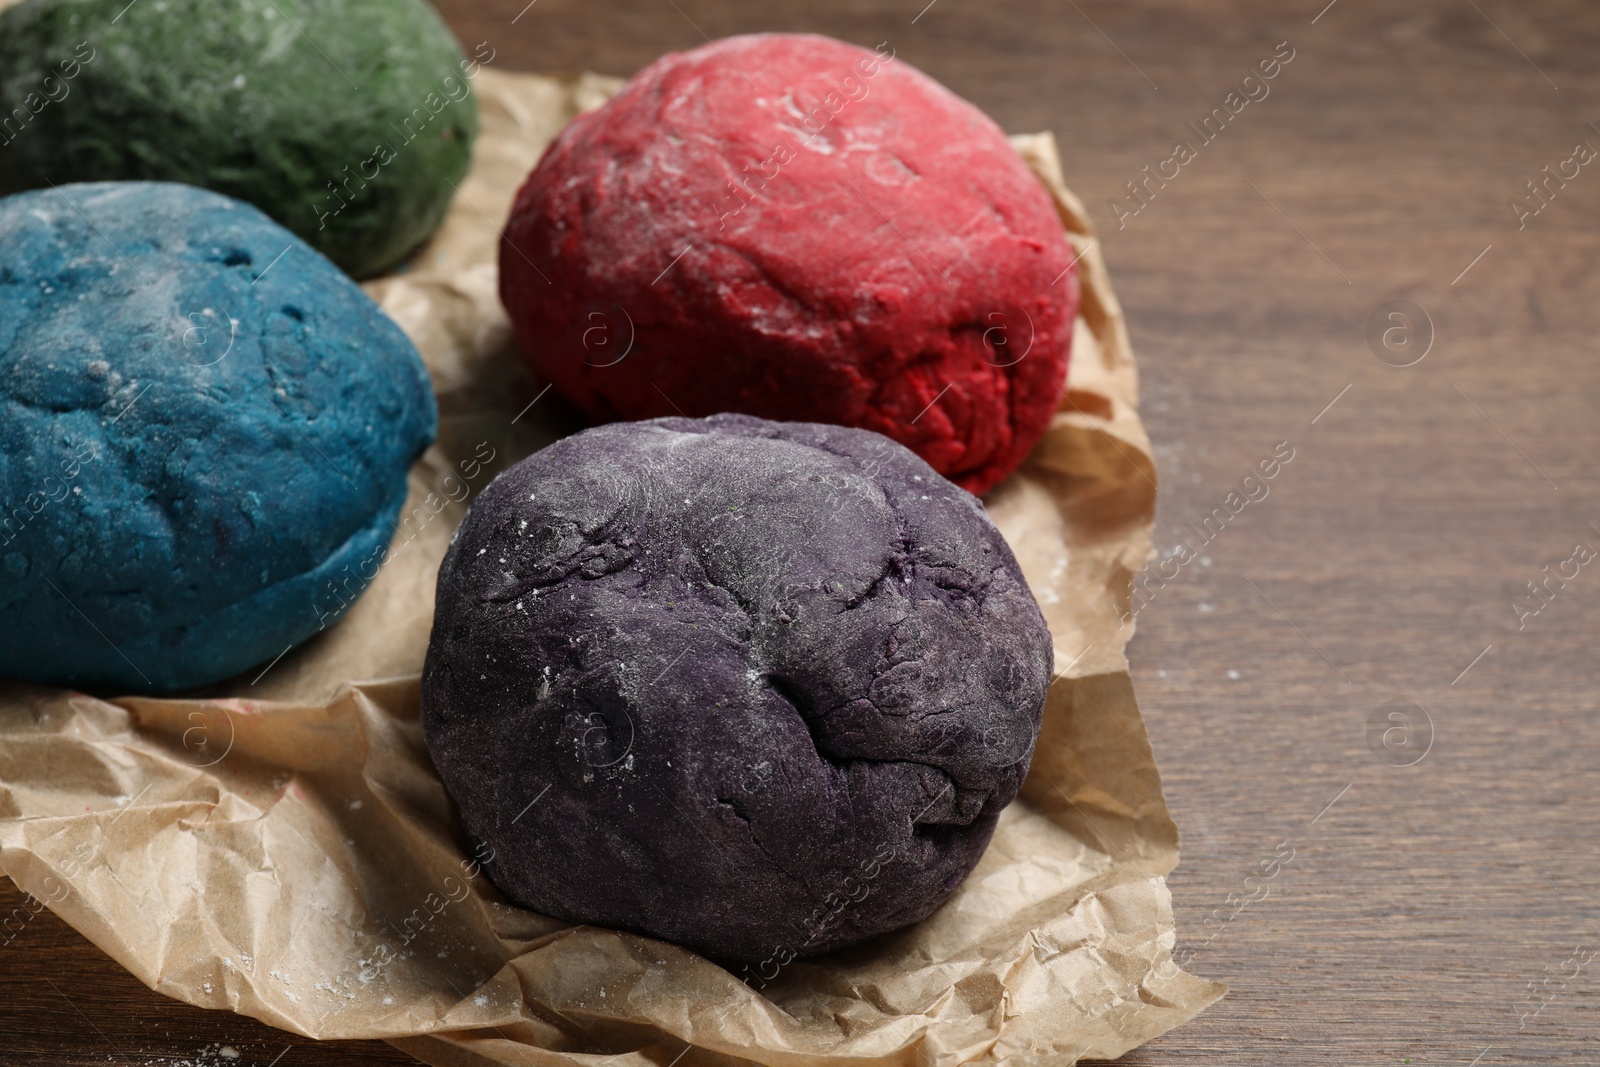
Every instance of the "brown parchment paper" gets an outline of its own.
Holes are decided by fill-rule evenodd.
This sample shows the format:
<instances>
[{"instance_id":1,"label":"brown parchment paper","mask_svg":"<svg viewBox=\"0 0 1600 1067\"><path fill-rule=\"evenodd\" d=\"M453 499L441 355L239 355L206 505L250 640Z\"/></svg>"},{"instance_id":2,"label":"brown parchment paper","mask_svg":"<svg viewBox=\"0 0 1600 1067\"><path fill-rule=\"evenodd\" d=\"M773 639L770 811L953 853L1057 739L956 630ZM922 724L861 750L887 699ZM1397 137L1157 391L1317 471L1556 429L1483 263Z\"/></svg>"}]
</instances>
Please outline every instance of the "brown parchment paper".
<instances>
[{"instance_id":1,"label":"brown parchment paper","mask_svg":"<svg viewBox=\"0 0 1600 1067\"><path fill-rule=\"evenodd\" d=\"M432 1065L579 1065L605 1054L624 1064L874 1064L934 1067L971 1061L1059 1065L1120 1055L1196 1014L1225 991L1173 965L1174 923L1164 877L1178 862L1177 840L1124 661L1126 583L1149 554L1156 471L1136 407L1137 377L1124 325L1085 211L1064 185L1050 134L1013 139L1051 193L1078 255L1084 292L1067 394L1048 434L1023 469L986 500L1041 603L1055 639L1056 673L1031 774L973 875L943 909L916 927L842 953L787 965L760 991L691 952L640 936L565 924L504 904L454 833L451 807L421 743L417 682L431 619L436 568L467 501L499 470L579 425L517 356L496 295L497 230L518 184L561 125L616 90L616 80L502 74L485 69L478 78L484 134L444 229L404 272L367 286L422 350L440 400L441 438L412 471L408 516L389 558L343 621L270 666L190 699L100 699L60 689L0 683L0 868L153 989L197 1006L232 1010L311 1038L384 1038Z\"/></svg>"}]
</instances>

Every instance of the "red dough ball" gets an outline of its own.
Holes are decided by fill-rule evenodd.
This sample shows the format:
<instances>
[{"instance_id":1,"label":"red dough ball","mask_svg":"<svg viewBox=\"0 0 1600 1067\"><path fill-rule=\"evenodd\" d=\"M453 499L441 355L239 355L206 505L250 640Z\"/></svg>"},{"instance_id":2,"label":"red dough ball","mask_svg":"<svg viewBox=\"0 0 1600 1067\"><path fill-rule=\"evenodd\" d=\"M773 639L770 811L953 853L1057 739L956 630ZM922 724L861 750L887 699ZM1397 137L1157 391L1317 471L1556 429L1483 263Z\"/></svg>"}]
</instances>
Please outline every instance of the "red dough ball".
<instances>
[{"instance_id":1,"label":"red dough ball","mask_svg":"<svg viewBox=\"0 0 1600 1067\"><path fill-rule=\"evenodd\" d=\"M521 346L539 372L589 415L607 420L738 411L774 420L831 422L880 432L904 444L957 484L981 494L1015 469L1048 427L1064 386L1078 295L1071 250L1049 197L991 119L882 47L876 52L810 34L733 37L661 59L641 72L604 106L576 118L557 138L518 194L500 249L501 294Z\"/></svg>"}]
</instances>

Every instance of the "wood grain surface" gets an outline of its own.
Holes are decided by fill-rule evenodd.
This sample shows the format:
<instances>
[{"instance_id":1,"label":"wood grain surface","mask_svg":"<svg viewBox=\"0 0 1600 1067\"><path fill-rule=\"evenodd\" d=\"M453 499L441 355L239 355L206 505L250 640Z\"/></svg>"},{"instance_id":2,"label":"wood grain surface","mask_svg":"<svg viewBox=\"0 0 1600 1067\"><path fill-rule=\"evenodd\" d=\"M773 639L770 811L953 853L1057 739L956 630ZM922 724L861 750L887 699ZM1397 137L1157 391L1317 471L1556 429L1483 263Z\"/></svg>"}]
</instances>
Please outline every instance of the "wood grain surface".
<instances>
[{"instance_id":1,"label":"wood grain surface","mask_svg":"<svg viewBox=\"0 0 1600 1067\"><path fill-rule=\"evenodd\" d=\"M984 108L1010 131L1055 130L1071 186L1092 207L1142 364L1144 409L1163 479L1156 544L1165 553L1186 539L1201 556L1151 586L1129 657L1185 852L1170 885L1188 969L1230 984L1232 994L1191 1023L1125 1058L1129 1064L1592 1064L1600 1061L1600 852L1595 636L1600 633L1600 566L1572 562L1576 545L1599 552L1600 336L1600 165L1569 164L1579 143L1600 147L1600 8L1581 2L1302 0L1284 3L1074 0L782 0L450 0L441 7L467 46L489 41L502 68L631 73L664 51L753 30L816 31L896 52ZM47 912L27 921L0 950L0 1064L276 1063L281 1066L410 1062L383 1043L314 1045L229 1014L199 1011L152 994ZM1285 41L1294 58L1208 143L1192 130ZM1231 514L1228 494L1282 441L1294 452L1262 497ZM1126 183L1160 171L1181 140L1194 151L1133 216ZM1262 858L1293 855L1267 881L1245 880ZM1526 184L1566 170L1534 199ZM23 902L7 882L0 915ZM1400 320L1385 304L1410 301Z\"/></svg>"}]
</instances>

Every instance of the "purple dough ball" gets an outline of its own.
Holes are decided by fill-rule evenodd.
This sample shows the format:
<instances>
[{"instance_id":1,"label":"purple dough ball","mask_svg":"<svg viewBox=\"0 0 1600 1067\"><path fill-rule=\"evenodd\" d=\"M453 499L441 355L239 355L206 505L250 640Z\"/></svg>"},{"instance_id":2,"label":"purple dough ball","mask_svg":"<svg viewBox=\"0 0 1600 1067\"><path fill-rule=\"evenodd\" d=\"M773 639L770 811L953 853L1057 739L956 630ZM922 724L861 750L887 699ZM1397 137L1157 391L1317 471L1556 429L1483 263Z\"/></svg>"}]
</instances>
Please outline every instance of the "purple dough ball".
<instances>
[{"instance_id":1,"label":"purple dough ball","mask_svg":"<svg viewBox=\"0 0 1600 1067\"><path fill-rule=\"evenodd\" d=\"M973 868L1024 778L1037 736L1052 666L1052 639L1014 557L978 501L897 443L870 431L724 415L605 425L565 439L517 464L482 492L457 533L440 571L436 616L421 689L426 744L471 836L494 849L486 872L511 901L565 920L640 931L725 960L763 961L823 953L919 921L941 906Z\"/></svg>"}]
</instances>

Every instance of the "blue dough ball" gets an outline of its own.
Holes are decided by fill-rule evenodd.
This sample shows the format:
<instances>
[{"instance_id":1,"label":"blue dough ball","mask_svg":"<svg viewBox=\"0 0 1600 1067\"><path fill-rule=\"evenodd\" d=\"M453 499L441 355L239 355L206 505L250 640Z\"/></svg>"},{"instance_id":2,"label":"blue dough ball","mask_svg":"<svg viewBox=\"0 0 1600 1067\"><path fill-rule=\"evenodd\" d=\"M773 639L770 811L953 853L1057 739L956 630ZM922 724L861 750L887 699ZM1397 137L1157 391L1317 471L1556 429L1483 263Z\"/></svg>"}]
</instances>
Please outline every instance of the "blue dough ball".
<instances>
[{"instance_id":1,"label":"blue dough ball","mask_svg":"<svg viewBox=\"0 0 1600 1067\"><path fill-rule=\"evenodd\" d=\"M0 676L121 691L168 692L206 685L267 662L332 622L341 602L328 589L381 563L407 492L407 469L435 437L438 415L424 366L404 333L330 261L250 205L193 187L165 183L69 184L0 199L0 608Z\"/></svg>"}]
</instances>

